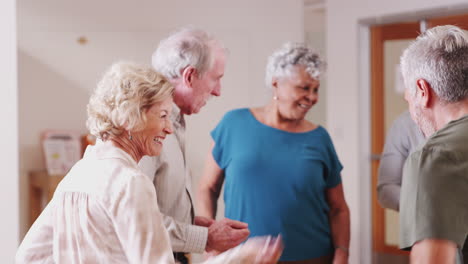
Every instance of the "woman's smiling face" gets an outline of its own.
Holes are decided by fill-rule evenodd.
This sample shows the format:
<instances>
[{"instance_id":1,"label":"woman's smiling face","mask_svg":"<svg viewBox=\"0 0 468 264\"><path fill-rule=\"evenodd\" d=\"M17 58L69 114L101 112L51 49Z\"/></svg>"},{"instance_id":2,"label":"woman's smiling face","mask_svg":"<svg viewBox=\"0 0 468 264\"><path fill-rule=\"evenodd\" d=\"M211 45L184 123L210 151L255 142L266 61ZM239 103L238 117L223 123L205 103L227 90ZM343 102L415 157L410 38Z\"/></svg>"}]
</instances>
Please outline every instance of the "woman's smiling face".
<instances>
[{"instance_id":1,"label":"woman's smiling face","mask_svg":"<svg viewBox=\"0 0 468 264\"><path fill-rule=\"evenodd\" d=\"M273 81L274 94L277 98L278 111L283 118L291 120L299 120L304 119L307 113L318 101L319 94L318 93L320 83L319 80L312 78L306 71L304 67L300 66L293 66L289 75L287 76L278 78Z\"/></svg>"},{"instance_id":2,"label":"woman's smiling face","mask_svg":"<svg viewBox=\"0 0 468 264\"><path fill-rule=\"evenodd\" d=\"M156 156L160 155L164 138L165 140L166 135L172 133L172 124L170 118L172 107L173 102L172 97L170 97L159 103L154 104L153 106L146 110L146 126L140 131L132 133L132 140L142 155L151 156Z\"/></svg>"}]
</instances>

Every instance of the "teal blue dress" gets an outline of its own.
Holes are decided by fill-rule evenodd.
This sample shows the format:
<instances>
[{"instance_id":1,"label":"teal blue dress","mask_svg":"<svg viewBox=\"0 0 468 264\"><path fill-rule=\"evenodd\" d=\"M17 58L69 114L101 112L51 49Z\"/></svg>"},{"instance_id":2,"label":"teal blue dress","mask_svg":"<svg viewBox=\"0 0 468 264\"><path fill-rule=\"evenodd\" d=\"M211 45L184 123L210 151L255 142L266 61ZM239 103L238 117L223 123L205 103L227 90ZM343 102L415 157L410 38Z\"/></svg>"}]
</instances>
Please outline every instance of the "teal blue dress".
<instances>
[{"instance_id":1,"label":"teal blue dress","mask_svg":"<svg viewBox=\"0 0 468 264\"><path fill-rule=\"evenodd\" d=\"M224 200L226 217L248 223L251 237L267 235L282 235L285 246L281 261L305 260L334 254L328 214L330 208L326 198L326 189L335 187L341 183L340 173L343 168L338 158L330 137L326 130L320 126L311 131L300 133L292 133L270 127L261 123L254 117L249 109L238 109L226 113L222 120L211 133L215 145L212 152L214 159L224 172L225 180Z\"/></svg>"}]
</instances>

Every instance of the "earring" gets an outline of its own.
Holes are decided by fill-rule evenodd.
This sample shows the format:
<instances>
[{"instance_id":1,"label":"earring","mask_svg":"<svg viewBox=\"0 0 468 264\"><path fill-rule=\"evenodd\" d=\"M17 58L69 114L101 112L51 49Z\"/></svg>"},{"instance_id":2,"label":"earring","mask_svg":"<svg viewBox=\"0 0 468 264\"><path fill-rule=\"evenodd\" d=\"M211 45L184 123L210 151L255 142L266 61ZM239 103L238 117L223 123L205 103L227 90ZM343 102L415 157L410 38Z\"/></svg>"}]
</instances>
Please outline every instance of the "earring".
<instances>
[{"instance_id":1,"label":"earring","mask_svg":"<svg viewBox=\"0 0 468 264\"><path fill-rule=\"evenodd\" d=\"M129 140L132 140L133 138L130 132L128 132L129 137L128 135Z\"/></svg>"},{"instance_id":2,"label":"earring","mask_svg":"<svg viewBox=\"0 0 468 264\"><path fill-rule=\"evenodd\" d=\"M273 97L274 100L278 100L278 97L276 96Z\"/></svg>"}]
</instances>

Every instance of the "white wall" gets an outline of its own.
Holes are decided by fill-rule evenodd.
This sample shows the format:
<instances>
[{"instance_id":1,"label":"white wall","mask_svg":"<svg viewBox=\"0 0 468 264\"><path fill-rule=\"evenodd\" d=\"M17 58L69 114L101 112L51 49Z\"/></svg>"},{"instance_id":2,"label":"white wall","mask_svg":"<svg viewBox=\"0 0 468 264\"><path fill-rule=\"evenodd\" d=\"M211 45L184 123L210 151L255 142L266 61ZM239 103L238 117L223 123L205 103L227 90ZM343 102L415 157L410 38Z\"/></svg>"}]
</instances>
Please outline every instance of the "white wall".
<instances>
[{"instance_id":1,"label":"white wall","mask_svg":"<svg viewBox=\"0 0 468 264\"><path fill-rule=\"evenodd\" d=\"M0 102L0 120L2 120L2 128L0 131L1 144L0 157L2 172L1 181L2 191L0 191L0 211L2 214L0 228L0 262L5 263L13 263L14 257L18 243L19 224L18 195L18 183L19 179L18 170L18 125L17 70L16 11L16 0L5 0L0 2L0 31L2 35L0 43L0 75L2 79Z\"/></svg>"},{"instance_id":2,"label":"white wall","mask_svg":"<svg viewBox=\"0 0 468 264\"><path fill-rule=\"evenodd\" d=\"M304 13L305 42L313 48L327 61L326 44L326 13L325 6L316 8L311 8L306 6ZM325 127L327 126L326 120L327 86L327 71L325 74L321 76L319 92L319 98L318 102L307 114L306 119L307 119L314 123L319 124Z\"/></svg>"},{"instance_id":3,"label":"white wall","mask_svg":"<svg viewBox=\"0 0 468 264\"><path fill-rule=\"evenodd\" d=\"M328 61L327 118L328 126L341 160L345 167L343 173L345 191L351 212L351 230L352 234L350 263L370 263L370 195L369 150L369 90L368 39L368 31L358 24L363 21L378 22L393 22L412 17L420 17L424 14L437 14L455 12L466 1L456 0L396 0L392 1L384 0L369 1L365 0L327 0L327 47Z\"/></svg>"},{"instance_id":4,"label":"white wall","mask_svg":"<svg viewBox=\"0 0 468 264\"><path fill-rule=\"evenodd\" d=\"M68 1L52 0L36 1L18 0L19 75L20 147L21 201L22 236L26 231L27 207L26 174L29 170L44 168L39 138L40 131L49 128L62 128L79 130L85 132L86 106L89 94L105 69L115 60L126 59L149 64L151 55L161 38L180 26L192 24L210 31L224 41L230 51L221 98L213 98L198 116L188 117L187 142L188 160L196 180L200 176L205 156L208 150L209 132L228 109L263 104L268 94L263 84L265 63L268 56L285 41L303 41L303 0L248 0L226 1L211 0L193 1L140 1L136 3L129 1ZM79 45L76 40L81 36L86 36L89 40L86 45Z\"/></svg>"}]
</instances>

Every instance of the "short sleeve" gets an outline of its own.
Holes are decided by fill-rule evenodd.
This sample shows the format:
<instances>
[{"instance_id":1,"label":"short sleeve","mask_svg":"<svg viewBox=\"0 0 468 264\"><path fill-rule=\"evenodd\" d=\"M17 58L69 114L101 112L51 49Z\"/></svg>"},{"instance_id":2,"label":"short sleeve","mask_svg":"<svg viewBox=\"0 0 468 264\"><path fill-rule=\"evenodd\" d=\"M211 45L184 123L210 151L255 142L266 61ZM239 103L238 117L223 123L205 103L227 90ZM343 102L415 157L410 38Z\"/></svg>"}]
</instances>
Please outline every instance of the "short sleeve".
<instances>
[{"instance_id":1,"label":"short sleeve","mask_svg":"<svg viewBox=\"0 0 468 264\"><path fill-rule=\"evenodd\" d=\"M211 132L211 136L214 142L214 146L212 152L213 157L216 162L223 171L227 166L229 162L230 158L229 152L230 146L229 148L230 141L229 134L230 127L233 126L234 117L236 113L232 111L227 113L226 113L222 119L215 128Z\"/></svg>"},{"instance_id":2,"label":"short sleeve","mask_svg":"<svg viewBox=\"0 0 468 264\"><path fill-rule=\"evenodd\" d=\"M408 180L404 178L404 189L402 194L405 200L402 199L402 207L406 208L404 209L401 216L402 228L401 232L402 236L401 246L404 248L412 247L417 241L432 238L449 240L454 242L461 248L468 234L468 199L466 199L466 192L468 189L468 183L466 175L468 168L467 162L458 157L457 153L434 149L423 149L418 160L418 152L411 155L405 166L405 177L412 178ZM403 202L408 203L403 206Z\"/></svg>"},{"instance_id":3,"label":"short sleeve","mask_svg":"<svg viewBox=\"0 0 468 264\"><path fill-rule=\"evenodd\" d=\"M328 167L327 171L326 180L326 186L327 188L331 188L335 187L342 182L341 176L341 172L343 168L343 167L338 157L332 141L331 138L327 132L325 130L326 136L326 141L325 139L326 145L327 167Z\"/></svg>"}]
</instances>

